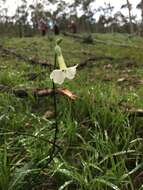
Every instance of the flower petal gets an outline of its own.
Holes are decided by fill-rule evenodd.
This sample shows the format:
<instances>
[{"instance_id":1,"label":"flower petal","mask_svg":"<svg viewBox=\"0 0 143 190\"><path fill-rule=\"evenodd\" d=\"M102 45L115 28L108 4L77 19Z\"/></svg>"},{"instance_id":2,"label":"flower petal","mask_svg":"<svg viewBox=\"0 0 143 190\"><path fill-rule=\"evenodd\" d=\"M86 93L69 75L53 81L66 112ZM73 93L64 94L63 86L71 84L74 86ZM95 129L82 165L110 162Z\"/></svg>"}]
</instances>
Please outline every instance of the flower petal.
<instances>
[{"instance_id":1,"label":"flower petal","mask_svg":"<svg viewBox=\"0 0 143 190\"><path fill-rule=\"evenodd\" d=\"M59 56L57 56L58 63L61 70L66 70L67 68L67 67L65 63L63 55L62 54Z\"/></svg>"},{"instance_id":2,"label":"flower petal","mask_svg":"<svg viewBox=\"0 0 143 190\"><path fill-rule=\"evenodd\" d=\"M70 80L74 78L76 73L76 69L78 65L72 67L70 67L66 69L66 78L70 79Z\"/></svg>"},{"instance_id":3,"label":"flower petal","mask_svg":"<svg viewBox=\"0 0 143 190\"><path fill-rule=\"evenodd\" d=\"M62 84L63 83L66 76L64 71L60 70L54 70L50 75L50 79L51 79L55 82L53 83Z\"/></svg>"}]
</instances>

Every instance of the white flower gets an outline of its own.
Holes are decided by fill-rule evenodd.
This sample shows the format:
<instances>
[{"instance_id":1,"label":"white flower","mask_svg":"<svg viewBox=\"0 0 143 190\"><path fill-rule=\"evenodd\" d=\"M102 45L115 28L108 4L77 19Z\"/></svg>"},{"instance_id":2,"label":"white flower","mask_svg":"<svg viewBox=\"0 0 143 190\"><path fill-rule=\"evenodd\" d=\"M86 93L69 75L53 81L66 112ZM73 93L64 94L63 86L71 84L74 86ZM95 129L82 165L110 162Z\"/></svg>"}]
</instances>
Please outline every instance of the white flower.
<instances>
[{"instance_id":1,"label":"white flower","mask_svg":"<svg viewBox=\"0 0 143 190\"><path fill-rule=\"evenodd\" d=\"M58 84L62 84L66 78L71 80L75 77L76 71L76 69L78 65L76 65L72 67L70 67L68 68L65 63L64 58L62 54L62 52L60 46L57 44L55 48L56 58L57 58L57 62L59 65L60 69L57 69L53 71L50 75L50 79L54 81L53 82Z\"/></svg>"},{"instance_id":2,"label":"white flower","mask_svg":"<svg viewBox=\"0 0 143 190\"><path fill-rule=\"evenodd\" d=\"M57 69L53 71L50 75L50 80L51 78L54 82L55 83L59 84L61 85L64 81L66 78L71 80L75 77L76 71L76 69L78 65L75 66L63 69Z\"/></svg>"}]
</instances>

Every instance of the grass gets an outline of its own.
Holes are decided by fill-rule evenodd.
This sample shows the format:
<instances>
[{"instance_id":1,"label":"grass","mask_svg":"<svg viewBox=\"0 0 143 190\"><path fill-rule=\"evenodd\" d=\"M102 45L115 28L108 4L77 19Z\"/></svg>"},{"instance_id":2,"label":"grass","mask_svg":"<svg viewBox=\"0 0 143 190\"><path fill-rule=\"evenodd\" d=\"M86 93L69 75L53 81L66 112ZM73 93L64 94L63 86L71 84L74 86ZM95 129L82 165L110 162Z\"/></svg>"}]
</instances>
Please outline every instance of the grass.
<instances>
[{"instance_id":1,"label":"grass","mask_svg":"<svg viewBox=\"0 0 143 190\"><path fill-rule=\"evenodd\" d=\"M17 98L13 94L0 91L0 179L0 190L37 190L41 189L56 190L108 190L112 189L119 190L141 190L143 181L142 175L143 165L143 152L142 117L130 116L127 110L132 108L143 109L143 103L142 99L143 91L141 80L143 79L142 64L143 58L142 49L128 48L123 48L116 46L96 44L92 45L83 44L76 40L67 37L63 37L62 49L65 58L68 65L74 65L87 58L87 55L83 54L85 51L99 56L103 55L115 57L113 61L105 60L95 62L93 66L87 67L78 71L75 79L71 81L66 81L63 86L74 92L78 96L77 100L73 102L62 96L58 96L58 122L59 130L57 143L61 149L49 166L48 161L51 144L42 139L53 141L54 129L54 117L46 119L42 117L47 110L53 112L53 101L52 97L44 97L39 99L30 95L24 99ZM0 84L12 87L47 87L51 88L52 84L49 78L50 73L49 69L31 65L16 58L10 55L5 55L0 51ZM5 47L13 48L17 52L26 56L39 58L53 63L54 56L53 52L54 44L54 40L50 42L48 38L35 37L33 38L7 38L2 41ZM116 34L93 34L94 38L115 43L121 43L143 47L143 38L135 37L129 39L128 35ZM27 80L26 74L34 72L38 73L42 72L46 72L45 76L39 77L33 81ZM126 80L120 81L123 77ZM108 67L109 63L112 66Z\"/></svg>"}]
</instances>

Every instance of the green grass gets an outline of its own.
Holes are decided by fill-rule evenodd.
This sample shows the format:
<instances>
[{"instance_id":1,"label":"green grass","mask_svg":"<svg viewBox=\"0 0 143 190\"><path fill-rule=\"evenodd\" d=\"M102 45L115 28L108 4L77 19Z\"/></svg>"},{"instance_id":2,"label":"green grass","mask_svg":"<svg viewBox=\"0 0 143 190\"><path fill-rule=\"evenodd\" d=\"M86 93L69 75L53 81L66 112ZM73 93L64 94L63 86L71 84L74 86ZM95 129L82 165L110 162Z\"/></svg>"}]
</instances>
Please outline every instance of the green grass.
<instances>
[{"instance_id":1,"label":"green grass","mask_svg":"<svg viewBox=\"0 0 143 190\"><path fill-rule=\"evenodd\" d=\"M54 131L54 118L44 119L43 116L46 111L53 111L53 97L35 98L29 94L29 97L23 99L16 97L12 93L0 92L0 190L37 190L41 189L56 190L108 190L112 189L119 190L142 190L143 177L138 183L140 173L143 169L143 140L142 117L130 116L127 110L132 108L143 109L143 89L141 81L143 77L142 67L143 59L142 49L128 48L124 48L116 46L96 44L92 45L84 44L77 40L62 36L63 40L61 45L66 62L68 66L77 64L88 57L83 52L91 53L98 56L111 56L115 59L112 61L107 60L95 61L92 66L78 70L77 74L74 80L65 82L63 86L75 93L78 97L74 102L65 97L61 96L57 96L58 111L58 124L59 130L57 143L61 149L49 166L48 161L51 145L46 140L53 141ZM12 88L25 87L47 87L51 88L52 84L49 77L50 73L49 69L38 66L30 65L29 63L21 61L10 55L5 55L0 52L0 85L5 85ZM54 50L55 41L51 41L47 38L37 37L32 38L7 38L2 41L5 47L12 48L16 52L26 56L33 57L42 60L48 60L52 64L54 60ZM143 39L138 37L129 38L128 35L116 34L93 34L94 38L114 43L119 43L126 44L143 48ZM35 81L29 81L26 75L33 72L39 73L43 71L47 74L43 76L39 76ZM121 77L126 79L120 83ZM106 67L110 64L112 67Z\"/></svg>"}]
</instances>

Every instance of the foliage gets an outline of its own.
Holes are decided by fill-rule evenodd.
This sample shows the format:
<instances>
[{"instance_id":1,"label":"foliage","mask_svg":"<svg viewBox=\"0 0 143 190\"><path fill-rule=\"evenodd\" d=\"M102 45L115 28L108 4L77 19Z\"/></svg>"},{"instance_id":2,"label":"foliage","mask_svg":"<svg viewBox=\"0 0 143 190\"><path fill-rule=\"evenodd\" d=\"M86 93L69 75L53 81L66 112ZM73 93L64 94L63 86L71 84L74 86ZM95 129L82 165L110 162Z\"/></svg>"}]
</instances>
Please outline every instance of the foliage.
<instances>
[{"instance_id":1,"label":"foliage","mask_svg":"<svg viewBox=\"0 0 143 190\"><path fill-rule=\"evenodd\" d=\"M142 171L143 167L142 162L143 156L142 117L138 117L129 113L131 109L143 109L142 94L143 96L142 79L143 78L142 65L143 53L142 55L143 42L142 38L127 35L115 34L97 34L93 33L91 38L109 43L109 45L99 44L87 44L76 41L68 37L64 37L63 43L61 44L64 56L68 66L74 65L90 56L95 55L98 57L105 56L111 56L115 59L109 60L101 60L94 61L82 69L78 70L75 80L65 82L63 87L67 88L74 92L78 96L77 100L73 102L61 96L57 96L59 128L57 144L61 148L49 166L48 161L52 145L48 142L53 140L54 128L54 118L50 117L46 120L43 116L47 110L53 112L53 102L51 97L44 97L40 99L29 94L29 97L22 99L15 97L14 94L0 91L0 178L0 189L4 190L45 189L90 190L113 189L117 190L121 189L128 190L141 189L142 181ZM29 63L21 61L13 56L1 53L0 62L0 84L15 88L20 87L51 87L50 72L49 68L43 68L37 65L29 65ZM53 53L54 41L49 41L47 37L35 37L33 38L9 38L3 39L3 43L6 47L13 48L16 52L29 57L33 56L43 60L48 59L50 63L53 63ZM26 75L34 72L36 73L47 72L43 78L39 76L33 81L28 80ZM116 43L129 45L129 47L110 46ZM137 51L135 47L140 47Z\"/></svg>"}]
</instances>

